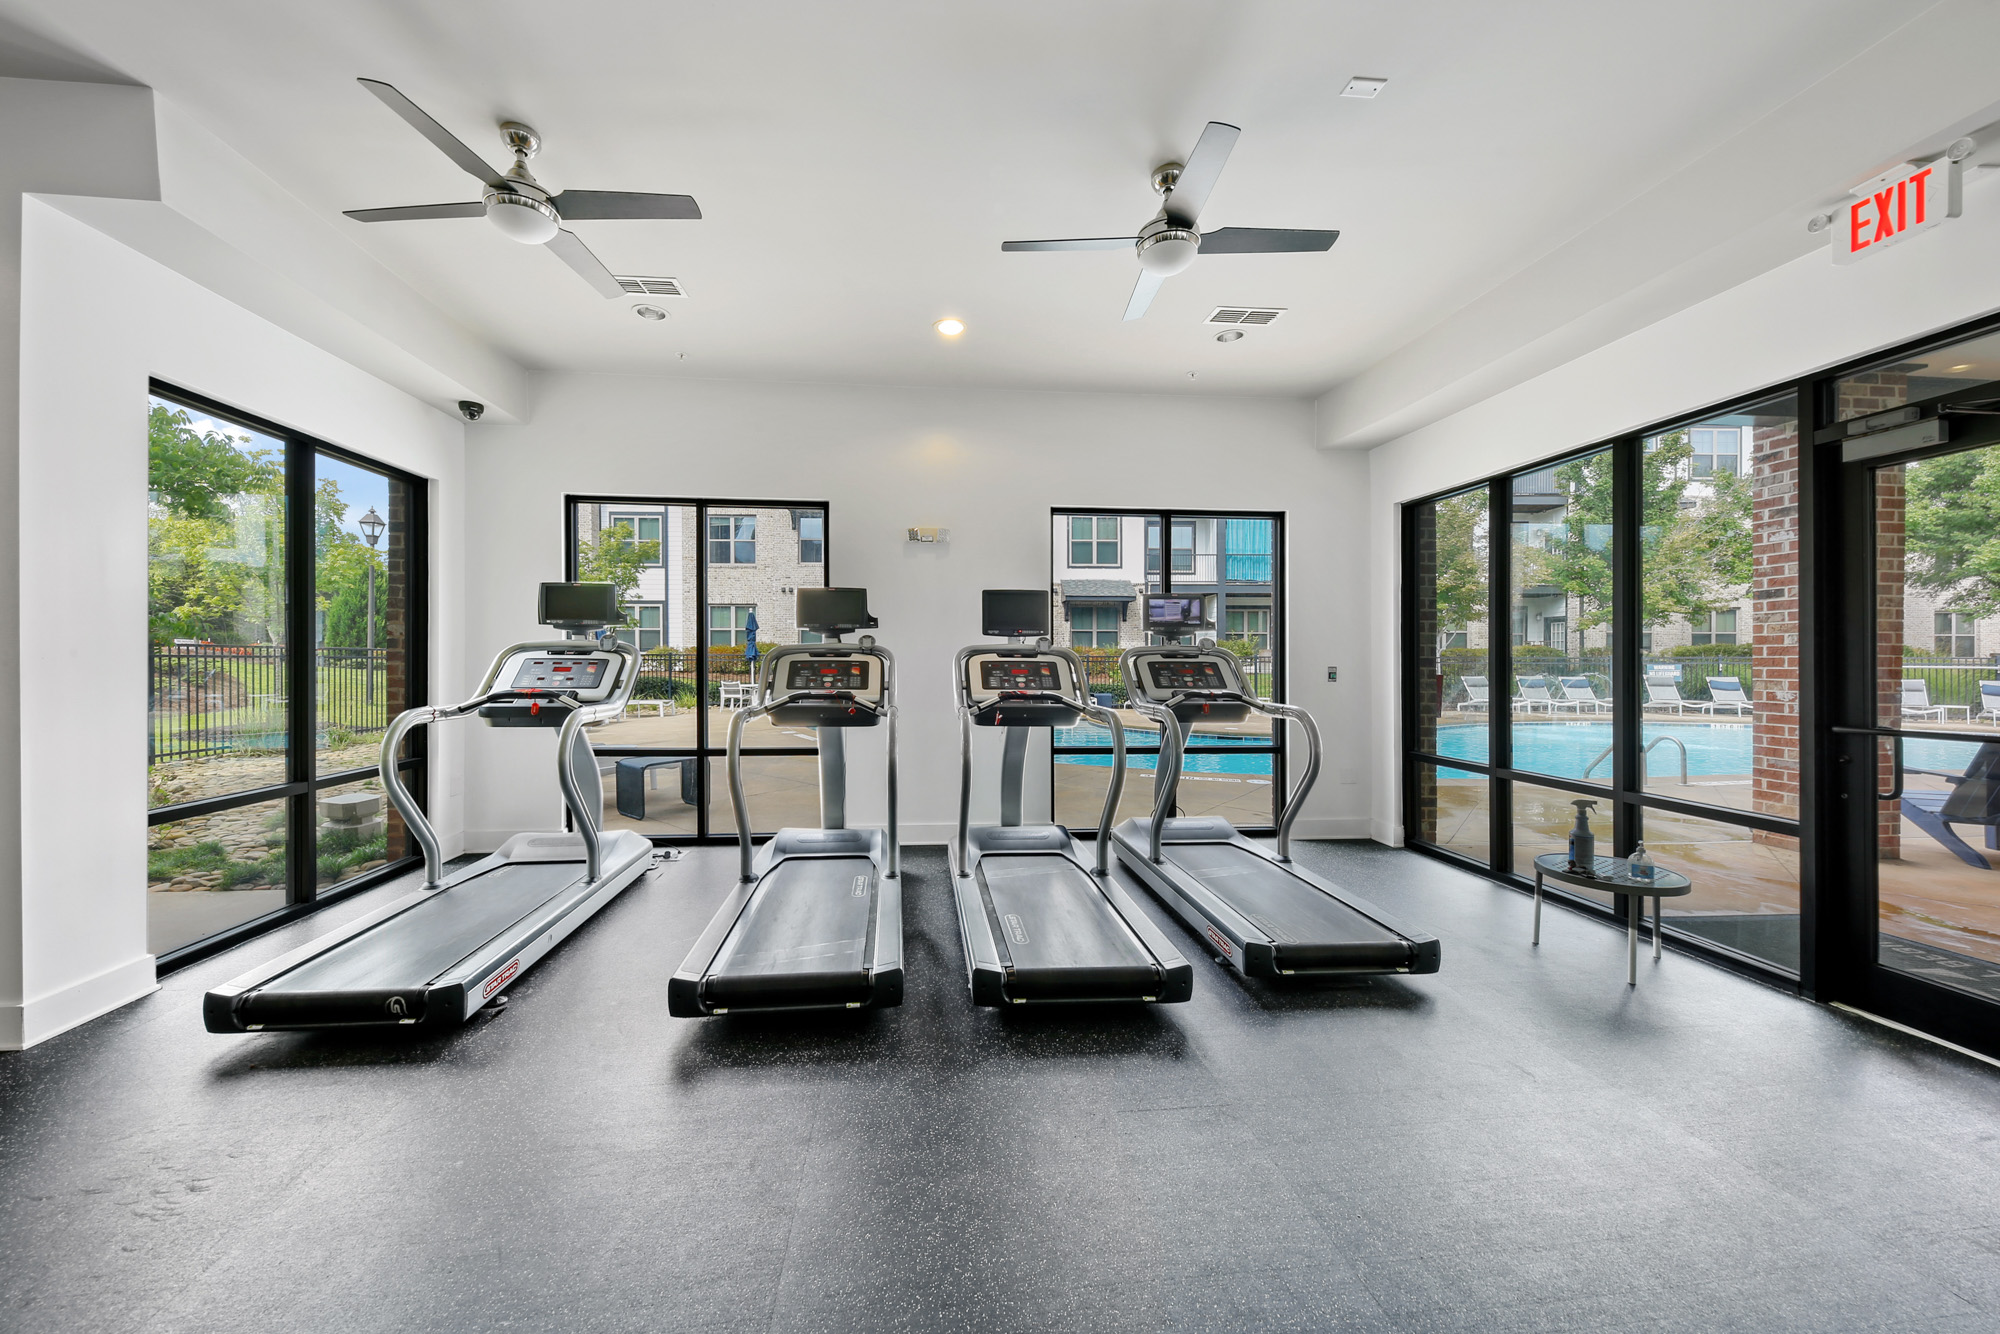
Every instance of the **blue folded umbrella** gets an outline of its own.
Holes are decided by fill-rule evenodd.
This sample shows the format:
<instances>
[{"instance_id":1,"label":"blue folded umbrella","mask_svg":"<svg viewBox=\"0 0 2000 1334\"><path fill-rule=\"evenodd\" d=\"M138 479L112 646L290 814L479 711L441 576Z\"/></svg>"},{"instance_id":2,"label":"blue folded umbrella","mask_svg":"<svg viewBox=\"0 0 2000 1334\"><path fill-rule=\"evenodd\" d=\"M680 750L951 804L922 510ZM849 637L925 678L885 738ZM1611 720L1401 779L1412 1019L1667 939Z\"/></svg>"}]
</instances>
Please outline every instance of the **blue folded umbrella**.
<instances>
[{"instance_id":1,"label":"blue folded umbrella","mask_svg":"<svg viewBox=\"0 0 2000 1334\"><path fill-rule=\"evenodd\" d=\"M759 649L757 643L757 634L759 627L756 615L753 610L747 618L745 627L746 639L746 656L749 661L754 662L759 658Z\"/></svg>"}]
</instances>

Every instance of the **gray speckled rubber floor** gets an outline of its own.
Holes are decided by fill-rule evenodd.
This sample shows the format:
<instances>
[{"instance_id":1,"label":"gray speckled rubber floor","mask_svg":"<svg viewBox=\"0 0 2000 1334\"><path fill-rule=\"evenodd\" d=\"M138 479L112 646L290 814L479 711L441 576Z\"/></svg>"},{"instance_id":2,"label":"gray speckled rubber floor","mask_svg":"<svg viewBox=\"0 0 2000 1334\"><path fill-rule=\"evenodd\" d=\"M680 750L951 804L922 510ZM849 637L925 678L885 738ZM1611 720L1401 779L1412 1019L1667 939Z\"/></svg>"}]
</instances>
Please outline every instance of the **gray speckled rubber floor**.
<instances>
[{"instance_id":1,"label":"gray speckled rubber floor","mask_svg":"<svg viewBox=\"0 0 2000 1334\"><path fill-rule=\"evenodd\" d=\"M971 1007L942 852L919 848L906 858L908 998L900 1009L816 1018L671 1019L665 983L728 887L735 850L700 849L627 891L513 988L506 1012L444 1037L204 1033L202 990L372 906L368 896L169 977L158 994L25 1053L0 1056L0 1331L889 1330L1964 1330L2000 1329L2000 1071L1672 953L1626 988L1622 932L1557 908L1531 950L1527 898L1417 856L1363 844L1305 844L1307 864L1444 942L1440 975L1283 988L1234 979L1128 878L1135 896L1197 965L1188 1005L1011 1014Z\"/></svg>"}]
</instances>

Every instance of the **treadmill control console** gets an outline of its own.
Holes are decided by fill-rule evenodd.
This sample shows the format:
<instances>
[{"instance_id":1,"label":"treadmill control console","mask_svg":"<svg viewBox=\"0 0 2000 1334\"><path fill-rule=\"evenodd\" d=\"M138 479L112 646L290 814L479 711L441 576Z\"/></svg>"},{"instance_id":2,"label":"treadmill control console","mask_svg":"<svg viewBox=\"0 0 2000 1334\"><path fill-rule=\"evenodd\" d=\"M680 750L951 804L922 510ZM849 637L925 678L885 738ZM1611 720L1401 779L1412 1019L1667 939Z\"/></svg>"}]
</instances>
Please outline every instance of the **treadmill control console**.
<instances>
[{"instance_id":1,"label":"treadmill control console","mask_svg":"<svg viewBox=\"0 0 2000 1334\"><path fill-rule=\"evenodd\" d=\"M843 659L837 660L794 658L788 663L784 687L785 691L813 690L858 693L869 689L871 659Z\"/></svg>"},{"instance_id":2,"label":"treadmill control console","mask_svg":"<svg viewBox=\"0 0 2000 1334\"><path fill-rule=\"evenodd\" d=\"M622 678L622 656L613 651L546 643L519 647L498 664L490 679L495 691L520 692L519 697L482 704L477 714L490 725L501 727L560 727L570 710L552 702L557 699L572 700L579 705L599 704L614 698L625 683Z\"/></svg>"},{"instance_id":3,"label":"treadmill control console","mask_svg":"<svg viewBox=\"0 0 2000 1334\"><path fill-rule=\"evenodd\" d=\"M841 652L829 646L823 649L790 646L774 650L770 666L772 720L781 724L816 727L863 727L876 725L885 715L884 660L866 651Z\"/></svg>"},{"instance_id":4,"label":"treadmill control console","mask_svg":"<svg viewBox=\"0 0 2000 1334\"><path fill-rule=\"evenodd\" d=\"M607 657L532 656L520 659L514 678L507 684L510 689L540 689L578 691L592 690L601 684L611 662Z\"/></svg>"},{"instance_id":5,"label":"treadmill control console","mask_svg":"<svg viewBox=\"0 0 2000 1334\"><path fill-rule=\"evenodd\" d=\"M1219 723L1243 721L1253 711L1236 697L1250 695L1237 658L1227 650L1215 647L1166 646L1130 651L1123 660L1128 689L1134 697L1161 706L1173 701L1174 714L1186 723Z\"/></svg>"},{"instance_id":6,"label":"treadmill control console","mask_svg":"<svg viewBox=\"0 0 2000 1334\"><path fill-rule=\"evenodd\" d=\"M975 726L1070 726L1079 721L1075 703L1075 671L1065 655L1031 650L980 652L965 658L964 677L959 683Z\"/></svg>"}]
</instances>

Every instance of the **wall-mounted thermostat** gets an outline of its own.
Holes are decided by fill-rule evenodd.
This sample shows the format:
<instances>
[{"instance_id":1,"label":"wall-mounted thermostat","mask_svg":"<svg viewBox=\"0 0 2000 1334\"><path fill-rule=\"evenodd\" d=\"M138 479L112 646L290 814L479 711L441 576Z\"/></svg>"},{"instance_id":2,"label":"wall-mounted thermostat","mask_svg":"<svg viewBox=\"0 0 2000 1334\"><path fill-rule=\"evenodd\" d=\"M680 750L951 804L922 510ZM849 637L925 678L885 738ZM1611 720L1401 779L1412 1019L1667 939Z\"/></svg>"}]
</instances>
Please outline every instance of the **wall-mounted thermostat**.
<instances>
[{"instance_id":1,"label":"wall-mounted thermostat","mask_svg":"<svg viewBox=\"0 0 2000 1334\"><path fill-rule=\"evenodd\" d=\"M907 529L909 543L936 543L946 541L949 535L949 529L937 527L911 527Z\"/></svg>"}]
</instances>

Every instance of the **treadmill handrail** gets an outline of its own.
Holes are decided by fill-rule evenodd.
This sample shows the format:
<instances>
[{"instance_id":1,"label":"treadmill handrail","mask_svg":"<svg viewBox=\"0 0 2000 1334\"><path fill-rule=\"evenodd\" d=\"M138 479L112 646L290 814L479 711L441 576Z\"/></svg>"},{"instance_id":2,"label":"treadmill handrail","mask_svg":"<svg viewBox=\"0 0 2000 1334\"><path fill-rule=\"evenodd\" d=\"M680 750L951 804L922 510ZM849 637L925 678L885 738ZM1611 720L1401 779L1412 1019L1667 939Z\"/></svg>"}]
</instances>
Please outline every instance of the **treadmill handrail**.
<instances>
[{"instance_id":1,"label":"treadmill handrail","mask_svg":"<svg viewBox=\"0 0 2000 1334\"><path fill-rule=\"evenodd\" d=\"M1301 725L1309 744L1306 769L1281 812L1277 830L1277 860L1290 863L1291 831L1321 770L1322 740L1314 718L1299 706L1260 699L1246 691L1232 689L1219 691L1182 691L1161 704L1133 697L1130 706L1142 715L1162 722L1164 735L1159 763L1165 766L1169 749L1173 751L1171 764L1156 783L1157 799L1149 843L1149 859L1155 864L1160 864L1164 813L1173 806L1182 769L1182 755L1188 738L1173 707L1192 700L1211 700L1244 705L1267 716ZM1152 650L1141 647L1127 650L1121 658L1121 670L1130 686L1137 680L1136 660ZM1227 656L1234 665L1234 656L1228 650L1203 646L1186 652L1188 656Z\"/></svg>"},{"instance_id":2,"label":"treadmill handrail","mask_svg":"<svg viewBox=\"0 0 2000 1334\"><path fill-rule=\"evenodd\" d=\"M871 641L852 645L787 645L765 653L759 672L758 703L736 710L731 719L727 745L727 762L731 799L739 836L740 881L747 884L756 878L752 870L753 844L741 774L741 737L745 723L774 711L804 692L790 692L772 699L776 664L781 657L823 654L861 655L874 657L882 664L883 678L879 703L856 700L858 706L872 707L886 722L887 867L884 878L895 879L899 876L897 740L897 711L894 701L894 656L889 650Z\"/></svg>"},{"instance_id":3,"label":"treadmill handrail","mask_svg":"<svg viewBox=\"0 0 2000 1334\"><path fill-rule=\"evenodd\" d=\"M1097 704L1086 688L1087 673L1080 656L1071 649L1038 645L1020 652L1020 657L1044 652L1064 659L1070 667L1071 692L1052 690L1005 691L1002 695L1017 698L1051 697L1059 699L1085 717L1105 724L1113 737L1113 773L1099 821L1095 874L1100 880L1109 876L1110 831L1125 781L1126 745L1122 721L1113 710ZM965 646L955 657L956 691L961 733L961 787L957 838L959 875L968 874L971 773L972 721L977 713L998 706L999 698L982 705L972 702L967 666L974 657L1003 652L991 644Z\"/></svg>"},{"instance_id":4,"label":"treadmill handrail","mask_svg":"<svg viewBox=\"0 0 2000 1334\"><path fill-rule=\"evenodd\" d=\"M405 737L414 727L469 716L486 704L532 697L511 688L495 689L500 670L515 654L526 651L578 652L578 641L526 641L509 646L496 656L475 697L453 705L420 705L399 713L386 730L378 755L378 770L391 803L422 850L425 864L424 890L442 887L443 867L441 848L433 826L402 780L398 755ZM571 710L564 720L557 744L558 783L573 821L583 833L588 875L594 883L602 868L595 821L589 818L583 796L570 769L569 747L578 743L589 745L579 732L585 724L621 717L636 685L642 658L635 646L615 641L609 648L621 658L621 673L609 698L594 704L581 704L573 697L550 692L546 703Z\"/></svg>"}]
</instances>

